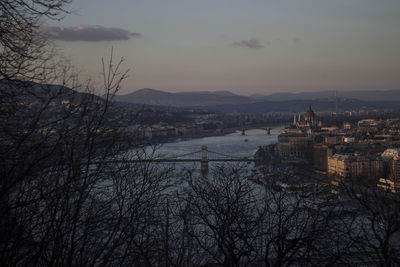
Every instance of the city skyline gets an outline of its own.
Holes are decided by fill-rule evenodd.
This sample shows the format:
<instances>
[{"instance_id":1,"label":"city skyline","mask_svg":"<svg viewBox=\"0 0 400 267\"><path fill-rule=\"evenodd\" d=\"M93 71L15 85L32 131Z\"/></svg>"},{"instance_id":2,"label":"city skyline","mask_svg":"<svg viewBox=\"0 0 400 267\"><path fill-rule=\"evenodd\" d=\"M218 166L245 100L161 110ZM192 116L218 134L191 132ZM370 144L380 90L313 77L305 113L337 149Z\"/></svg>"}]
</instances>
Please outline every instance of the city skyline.
<instances>
[{"instance_id":1,"label":"city skyline","mask_svg":"<svg viewBox=\"0 0 400 267\"><path fill-rule=\"evenodd\" d=\"M127 93L143 88L151 88L171 92L228 90L241 95L332 90L391 90L400 89L400 78L398 74L400 67L400 20L399 16L400 2L391 0L378 2L361 0L326 2L313 0L295 1L241 1L237 0L203 1L132 1L120 0L111 2L103 0L97 1L74 1L68 8L73 12L59 22L44 23L44 30L49 32L60 51L71 59L72 64L77 66L84 77L97 76L101 69L101 57L106 57L114 46L115 55L126 59L124 66L131 69L130 76L124 83L121 93Z\"/></svg>"}]
</instances>

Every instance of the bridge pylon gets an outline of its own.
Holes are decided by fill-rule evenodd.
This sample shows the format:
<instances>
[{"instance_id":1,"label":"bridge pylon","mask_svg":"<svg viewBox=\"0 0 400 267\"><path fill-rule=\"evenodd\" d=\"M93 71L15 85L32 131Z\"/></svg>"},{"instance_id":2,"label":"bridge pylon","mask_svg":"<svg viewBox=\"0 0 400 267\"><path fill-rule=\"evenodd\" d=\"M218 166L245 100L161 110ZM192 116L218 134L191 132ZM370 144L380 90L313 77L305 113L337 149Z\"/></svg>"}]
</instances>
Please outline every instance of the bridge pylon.
<instances>
[{"instance_id":1,"label":"bridge pylon","mask_svg":"<svg viewBox=\"0 0 400 267\"><path fill-rule=\"evenodd\" d=\"M207 150L207 146L202 146L201 149L201 172L204 174L208 173L208 165Z\"/></svg>"}]
</instances>

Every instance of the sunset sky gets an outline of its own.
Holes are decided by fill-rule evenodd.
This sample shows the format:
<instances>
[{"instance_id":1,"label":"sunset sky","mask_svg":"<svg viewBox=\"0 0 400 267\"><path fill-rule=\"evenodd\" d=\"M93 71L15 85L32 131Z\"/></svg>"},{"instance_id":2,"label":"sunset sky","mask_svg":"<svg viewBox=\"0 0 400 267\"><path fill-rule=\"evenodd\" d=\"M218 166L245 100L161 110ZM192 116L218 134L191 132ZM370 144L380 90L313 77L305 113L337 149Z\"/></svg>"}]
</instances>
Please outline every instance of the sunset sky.
<instances>
[{"instance_id":1,"label":"sunset sky","mask_svg":"<svg viewBox=\"0 0 400 267\"><path fill-rule=\"evenodd\" d=\"M130 69L130 76L124 83L122 94L143 88L151 88L169 91L203 91L226 90L245 95L256 93L292 92L330 90L381 90L400 89L400 0L394 0L186 0L75 0L68 8L74 12L59 22L47 22L46 26L62 53L71 58L72 63L84 70L83 76L99 76L102 56L107 56L113 45L116 56L126 58L125 67Z\"/></svg>"}]
</instances>

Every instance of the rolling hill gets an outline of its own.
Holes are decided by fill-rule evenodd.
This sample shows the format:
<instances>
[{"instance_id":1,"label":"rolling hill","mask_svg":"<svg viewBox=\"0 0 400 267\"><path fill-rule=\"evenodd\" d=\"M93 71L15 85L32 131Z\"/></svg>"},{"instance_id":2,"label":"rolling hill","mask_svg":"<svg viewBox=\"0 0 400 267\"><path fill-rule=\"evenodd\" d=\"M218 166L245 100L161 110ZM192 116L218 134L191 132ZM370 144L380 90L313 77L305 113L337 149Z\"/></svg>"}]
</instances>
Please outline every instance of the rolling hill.
<instances>
[{"instance_id":1,"label":"rolling hill","mask_svg":"<svg viewBox=\"0 0 400 267\"><path fill-rule=\"evenodd\" d=\"M361 91L327 91L311 92L289 93L277 93L266 95L262 95L258 94L256 95L252 95L252 97L260 100L271 101L279 101L302 100L327 99L328 98L342 98L357 99L361 101L400 101L400 90L394 90L378 91L380 90L368 91L363 90Z\"/></svg>"},{"instance_id":2,"label":"rolling hill","mask_svg":"<svg viewBox=\"0 0 400 267\"><path fill-rule=\"evenodd\" d=\"M233 105L240 104L248 104L261 101L251 97L241 96L225 91L209 92L208 91L202 92L187 92L171 93L153 89L145 88L146 89L141 89L125 95L117 95L115 98L116 101L150 105L183 107L198 107L229 104Z\"/></svg>"}]
</instances>

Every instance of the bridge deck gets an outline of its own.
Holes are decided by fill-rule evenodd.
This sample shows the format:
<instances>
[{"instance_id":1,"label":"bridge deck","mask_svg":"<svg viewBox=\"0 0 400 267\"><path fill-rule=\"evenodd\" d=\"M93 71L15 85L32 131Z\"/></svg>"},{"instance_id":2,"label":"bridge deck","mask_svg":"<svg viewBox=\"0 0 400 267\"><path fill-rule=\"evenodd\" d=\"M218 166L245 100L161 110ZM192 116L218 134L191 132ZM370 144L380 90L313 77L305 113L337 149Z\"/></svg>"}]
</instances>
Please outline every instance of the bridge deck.
<instances>
[{"instance_id":1,"label":"bridge deck","mask_svg":"<svg viewBox=\"0 0 400 267\"><path fill-rule=\"evenodd\" d=\"M128 163L151 162L160 163L163 162L199 162L203 163L214 162L253 162L255 161L253 157L242 157L238 156L226 155L221 153L208 150L206 146L202 146L200 150L188 153L181 155L171 155L170 157L160 158L135 159L129 160L114 161L111 163Z\"/></svg>"}]
</instances>

